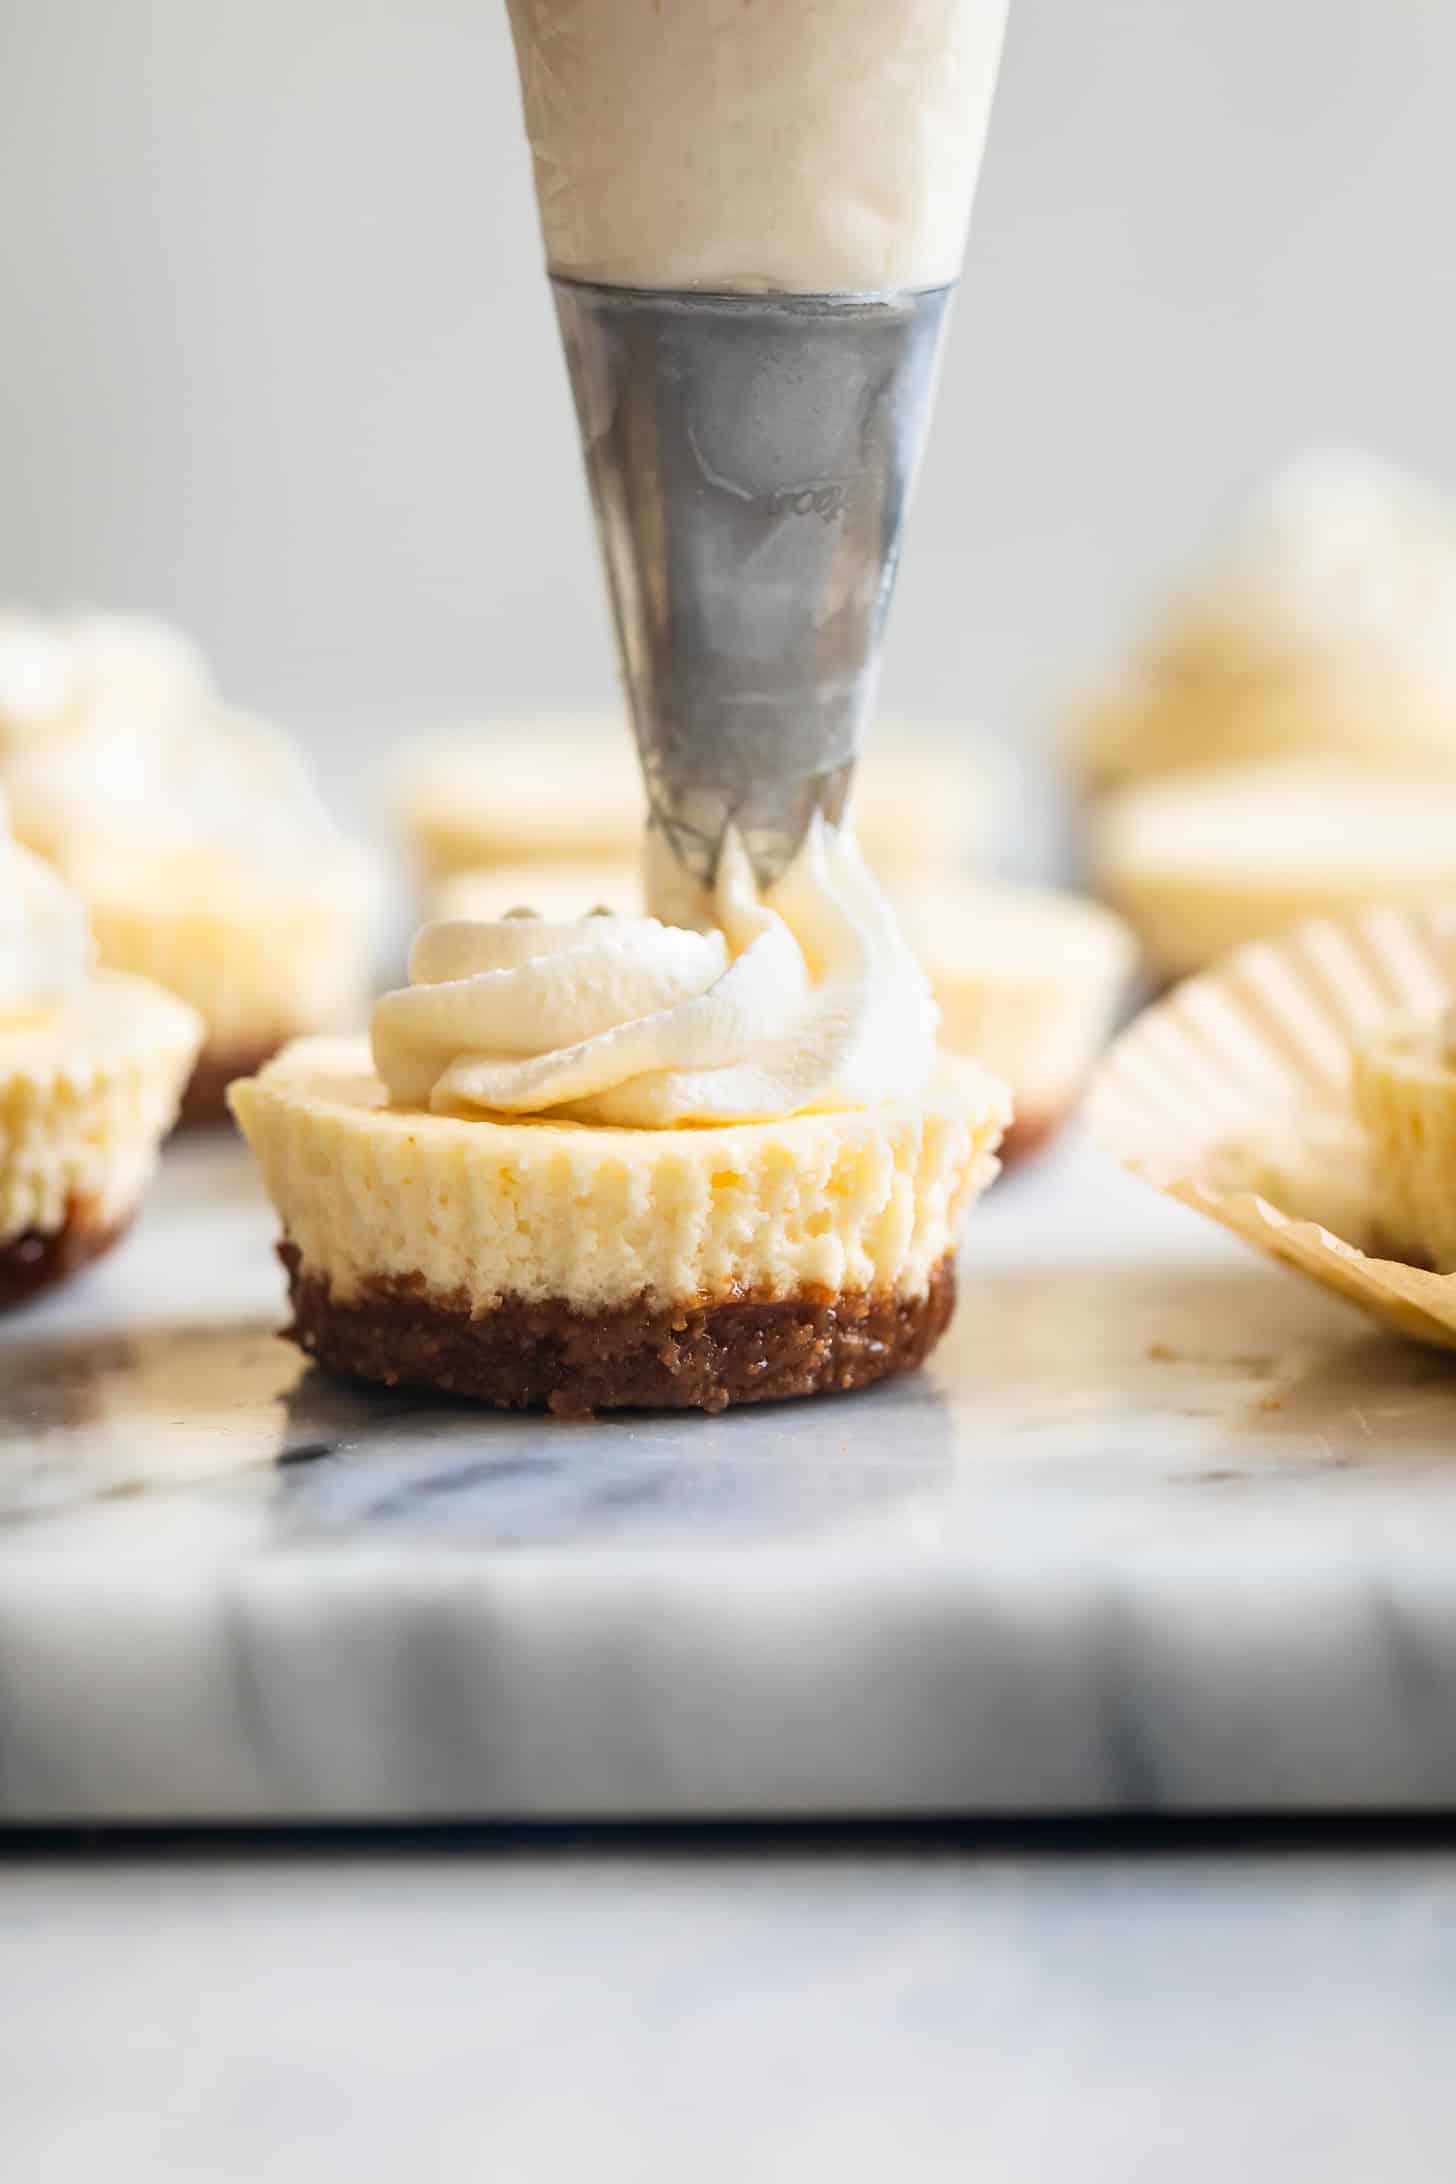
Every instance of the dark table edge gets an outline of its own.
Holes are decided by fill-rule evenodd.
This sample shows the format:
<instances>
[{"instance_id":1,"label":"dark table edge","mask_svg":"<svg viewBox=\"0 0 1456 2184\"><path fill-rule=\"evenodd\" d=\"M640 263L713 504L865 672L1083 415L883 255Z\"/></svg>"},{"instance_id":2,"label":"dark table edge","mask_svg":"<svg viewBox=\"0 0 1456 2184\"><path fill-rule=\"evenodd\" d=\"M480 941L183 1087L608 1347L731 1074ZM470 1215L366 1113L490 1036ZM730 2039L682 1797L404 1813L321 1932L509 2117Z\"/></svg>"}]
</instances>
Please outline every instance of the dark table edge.
<instances>
[{"instance_id":1,"label":"dark table edge","mask_svg":"<svg viewBox=\"0 0 1456 2184\"><path fill-rule=\"evenodd\" d=\"M0 1825L0 1862L49 1858L253 1857L419 1855L550 1857L583 1854L663 1858L704 1856L857 1857L911 1852L1043 1856L1135 1855L1152 1858L1214 1852L1298 1855L1321 1851L1357 1855L1456 1847L1456 1812L1224 1814L1213 1815L957 1816L851 1820L835 1816L721 1821L548 1820L544 1821L325 1823Z\"/></svg>"}]
</instances>

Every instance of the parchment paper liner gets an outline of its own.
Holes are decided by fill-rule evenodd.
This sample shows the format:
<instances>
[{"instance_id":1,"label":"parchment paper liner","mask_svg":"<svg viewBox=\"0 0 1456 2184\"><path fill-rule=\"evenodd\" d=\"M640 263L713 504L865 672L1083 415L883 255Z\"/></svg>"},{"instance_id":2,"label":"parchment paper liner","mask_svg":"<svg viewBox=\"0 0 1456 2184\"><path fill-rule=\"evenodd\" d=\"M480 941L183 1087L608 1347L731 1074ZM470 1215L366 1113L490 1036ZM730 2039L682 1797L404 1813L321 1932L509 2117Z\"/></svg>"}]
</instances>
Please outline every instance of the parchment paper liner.
<instances>
[{"instance_id":1,"label":"parchment paper liner","mask_svg":"<svg viewBox=\"0 0 1456 2184\"><path fill-rule=\"evenodd\" d=\"M1456 1275L1439 1275L1378 1254L1378 1214L1349 1090L1352 1047L1389 1024L1439 1019L1456 995L1456 900L1415 907L1388 907L1306 924L1279 942L1250 944L1146 1010L1108 1051L1089 1092L1088 1115L1094 1135L1128 1170L1226 1226L1245 1241L1348 1298L1387 1326L1425 1343L1456 1350ZM1292 1174L1302 1155L1309 1173L1305 1181ZM1314 1218L1317 1207L1342 1233Z\"/></svg>"}]
</instances>

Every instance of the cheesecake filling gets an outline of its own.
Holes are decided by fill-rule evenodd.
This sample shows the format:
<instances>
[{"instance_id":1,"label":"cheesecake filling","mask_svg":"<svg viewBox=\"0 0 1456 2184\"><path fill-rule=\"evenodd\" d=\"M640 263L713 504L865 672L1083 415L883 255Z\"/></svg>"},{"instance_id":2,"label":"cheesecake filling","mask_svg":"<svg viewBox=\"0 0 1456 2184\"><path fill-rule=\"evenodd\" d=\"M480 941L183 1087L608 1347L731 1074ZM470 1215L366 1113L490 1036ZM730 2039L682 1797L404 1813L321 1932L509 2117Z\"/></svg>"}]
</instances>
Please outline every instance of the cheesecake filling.
<instances>
[{"instance_id":1,"label":"cheesecake filling","mask_svg":"<svg viewBox=\"0 0 1456 2184\"><path fill-rule=\"evenodd\" d=\"M508 0L547 258L554 272L589 281L654 289L805 293L860 292L942 285L958 275L1006 26L1006 0L717 0Z\"/></svg>"},{"instance_id":2,"label":"cheesecake filling","mask_svg":"<svg viewBox=\"0 0 1456 2184\"><path fill-rule=\"evenodd\" d=\"M654 1306L749 1295L781 1297L803 1292L924 1294L934 1266L955 1248L965 1206L990 1179L1010 1106L1003 1089L972 1063L941 1060L928 1091L914 1099L778 1121L668 1130L608 1129L552 1118L463 1119L389 1104L363 1041L298 1041L254 1078L232 1086L229 1099L306 1271L324 1277L338 1297L356 1297L384 1277L480 1316L513 1297L599 1312L646 1299Z\"/></svg>"},{"instance_id":3,"label":"cheesecake filling","mask_svg":"<svg viewBox=\"0 0 1456 2184\"><path fill-rule=\"evenodd\" d=\"M763 894L737 838L726 841L706 930L649 917L592 916L561 923L521 913L493 921L448 921L425 927L411 952L411 985L380 999L372 1019L375 1066L397 1105L456 1115L537 1116L646 1129L764 1120L857 1108L923 1091L934 1066L937 1016L928 983L851 837L816 821L792 866Z\"/></svg>"},{"instance_id":4,"label":"cheesecake filling","mask_svg":"<svg viewBox=\"0 0 1456 2184\"><path fill-rule=\"evenodd\" d=\"M0 794L0 1308L59 1278L106 1248L125 1225L154 1166L157 1147L175 1115L178 1093L198 1049L200 1026L190 1010L171 996L127 977L93 970L93 941L82 905L51 868L12 839Z\"/></svg>"}]
</instances>

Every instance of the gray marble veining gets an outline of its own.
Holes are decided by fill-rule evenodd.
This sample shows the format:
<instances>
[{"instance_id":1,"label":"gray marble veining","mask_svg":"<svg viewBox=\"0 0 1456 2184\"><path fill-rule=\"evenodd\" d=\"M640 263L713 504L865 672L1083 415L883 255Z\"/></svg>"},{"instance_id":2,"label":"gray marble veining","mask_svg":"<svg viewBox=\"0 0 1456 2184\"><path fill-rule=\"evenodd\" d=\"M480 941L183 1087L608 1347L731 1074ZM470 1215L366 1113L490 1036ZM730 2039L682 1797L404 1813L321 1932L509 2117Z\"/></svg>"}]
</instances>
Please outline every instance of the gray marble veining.
<instances>
[{"instance_id":1,"label":"gray marble veining","mask_svg":"<svg viewBox=\"0 0 1456 2184\"><path fill-rule=\"evenodd\" d=\"M0 1330L0 1816L11 1820L1364 1808L1456 1804L1456 1366L1370 1334L1363 1321L1121 1178L1079 1146L1000 1186L972 1222L960 1318L931 1371L864 1396L708 1420L640 1417L579 1426L493 1416L335 1384L274 1338L282 1303L269 1214L239 1148L222 1141L178 1148L134 1240L90 1278Z\"/></svg>"}]
</instances>

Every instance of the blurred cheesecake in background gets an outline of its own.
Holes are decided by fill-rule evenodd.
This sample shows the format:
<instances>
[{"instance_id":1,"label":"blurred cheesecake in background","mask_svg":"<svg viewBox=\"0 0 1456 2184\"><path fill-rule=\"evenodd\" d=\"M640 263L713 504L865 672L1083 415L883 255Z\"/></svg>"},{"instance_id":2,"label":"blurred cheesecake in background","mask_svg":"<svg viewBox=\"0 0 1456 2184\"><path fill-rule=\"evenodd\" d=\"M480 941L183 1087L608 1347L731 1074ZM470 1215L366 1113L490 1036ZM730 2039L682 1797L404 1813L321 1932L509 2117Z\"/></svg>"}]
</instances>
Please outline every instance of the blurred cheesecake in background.
<instances>
[{"instance_id":1,"label":"blurred cheesecake in background","mask_svg":"<svg viewBox=\"0 0 1456 2184\"><path fill-rule=\"evenodd\" d=\"M930 981L940 1013L940 1042L947 1052L976 1059L1009 1087L1015 1116L1002 1148L1003 1161L1016 1159L1048 1139L1068 1117L1115 1018L1136 964L1136 942L1124 922L1106 907L1069 892L932 875L887 883L904 930ZM639 914L643 905L642 875L633 859L590 862L524 862L457 873L441 881L429 896L431 917L490 921L525 908L562 923L601 907L622 914Z\"/></svg>"},{"instance_id":2,"label":"blurred cheesecake in background","mask_svg":"<svg viewBox=\"0 0 1456 2184\"><path fill-rule=\"evenodd\" d=\"M120 746L129 736L145 742L169 731L183 731L200 706L216 702L209 670L200 649L180 631L149 617L96 614L63 618L0 608L0 761L7 769L27 755L38 758L63 748L96 747L100 723L109 741Z\"/></svg>"},{"instance_id":3,"label":"blurred cheesecake in background","mask_svg":"<svg viewBox=\"0 0 1456 2184\"><path fill-rule=\"evenodd\" d=\"M393 792L396 816L415 865L426 884L457 871L522 860L591 860L635 853L645 827L645 800L639 771L626 720L606 714L599 719L548 716L443 732L413 741L395 775Z\"/></svg>"},{"instance_id":4,"label":"blurred cheesecake in background","mask_svg":"<svg viewBox=\"0 0 1456 2184\"><path fill-rule=\"evenodd\" d=\"M331 820L299 754L281 735L223 705L201 655L184 636L159 623L123 617L56 619L13 613L0 617L0 777L8 791L17 838L56 865L86 906L104 965L149 977L190 1003L206 1024L206 1040L183 1104L184 1120L214 1119L224 1113L223 1088L296 1035L339 1027L359 1015L367 998L373 930L374 861Z\"/></svg>"},{"instance_id":5,"label":"blurred cheesecake in background","mask_svg":"<svg viewBox=\"0 0 1456 2184\"><path fill-rule=\"evenodd\" d=\"M1353 1056L1352 1093L1355 1114L1364 1133L1376 1235L1381 1253L1446 1274L1456 1272L1456 1053L1449 1019L1390 1031L1359 1044Z\"/></svg>"},{"instance_id":6,"label":"blurred cheesecake in background","mask_svg":"<svg viewBox=\"0 0 1456 2184\"><path fill-rule=\"evenodd\" d=\"M641 777L629 729L623 717L605 714L595 719L526 718L436 734L413 743L394 778L393 797L397 819L418 872L427 884L456 872L533 860L590 861L637 858L643 841L646 813ZM856 776L852 806L860 844L870 865L885 879L907 869L960 867L981 862L999 825L1005 795L995 763L961 737L885 723L876 728Z\"/></svg>"},{"instance_id":7,"label":"blurred cheesecake in background","mask_svg":"<svg viewBox=\"0 0 1456 2184\"><path fill-rule=\"evenodd\" d=\"M848 813L866 859L886 884L895 889L903 878L921 873L955 874L982 869L995 852L1004 828L1009 798L1008 777L992 752L961 734L905 724L891 717L873 728L867 752L856 769Z\"/></svg>"},{"instance_id":8,"label":"blurred cheesecake in background","mask_svg":"<svg viewBox=\"0 0 1456 2184\"><path fill-rule=\"evenodd\" d=\"M950 1053L972 1056L1009 1086L1014 1118L1002 1147L1002 1162L1011 1162L1049 1140L1070 1116L1125 997L1137 962L1137 942L1122 920L1102 905L1070 892L1005 883L939 882L909 883L894 893L906 935L926 971L941 1014L940 1043Z\"/></svg>"},{"instance_id":9,"label":"blurred cheesecake in background","mask_svg":"<svg viewBox=\"0 0 1456 2184\"><path fill-rule=\"evenodd\" d=\"M1274 937L1303 919L1340 913L1383 902L1413 902L1456 892L1456 775L1389 772L1323 762L1289 762L1208 769L1130 786L1102 800L1092 819L1092 862L1099 889L1136 931L1152 972L1167 981L1201 970L1243 942Z\"/></svg>"},{"instance_id":10,"label":"blurred cheesecake in background","mask_svg":"<svg viewBox=\"0 0 1456 2184\"><path fill-rule=\"evenodd\" d=\"M1456 771L1456 512L1431 490L1368 457L1330 452L1307 456L1273 478L1201 578L1185 589L1117 686L1094 697L1070 722L1071 755L1084 782L1096 791L1160 774L1222 763L1288 757L1391 768Z\"/></svg>"}]
</instances>

